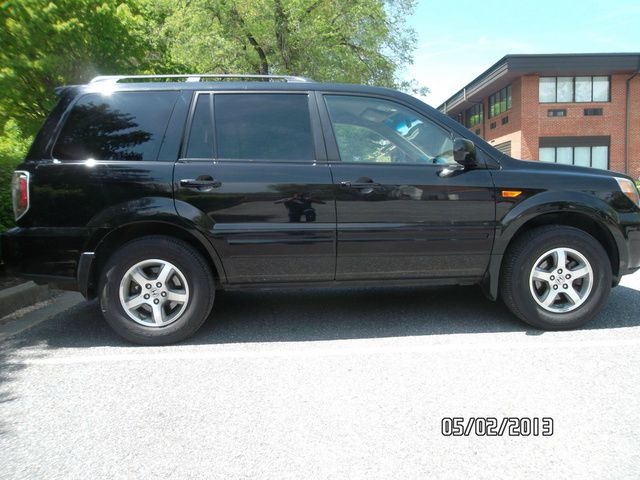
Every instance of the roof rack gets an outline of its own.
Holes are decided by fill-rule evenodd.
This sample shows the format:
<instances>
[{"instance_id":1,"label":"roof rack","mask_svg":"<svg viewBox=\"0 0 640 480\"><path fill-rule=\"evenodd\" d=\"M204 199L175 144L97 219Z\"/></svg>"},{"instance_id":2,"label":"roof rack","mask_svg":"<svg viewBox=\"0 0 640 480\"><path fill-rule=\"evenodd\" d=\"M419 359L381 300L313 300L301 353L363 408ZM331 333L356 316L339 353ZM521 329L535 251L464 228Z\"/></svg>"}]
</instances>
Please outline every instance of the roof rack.
<instances>
[{"instance_id":1,"label":"roof rack","mask_svg":"<svg viewBox=\"0 0 640 480\"><path fill-rule=\"evenodd\" d=\"M288 82L313 82L313 80L302 76L280 75L237 74L185 74L157 75L152 74L148 75L115 75L97 76L88 83L92 84L105 82L116 83L126 80L149 79L185 79L186 82L199 82L205 79L213 78L228 79L232 78L243 79L270 80L278 80Z\"/></svg>"}]
</instances>

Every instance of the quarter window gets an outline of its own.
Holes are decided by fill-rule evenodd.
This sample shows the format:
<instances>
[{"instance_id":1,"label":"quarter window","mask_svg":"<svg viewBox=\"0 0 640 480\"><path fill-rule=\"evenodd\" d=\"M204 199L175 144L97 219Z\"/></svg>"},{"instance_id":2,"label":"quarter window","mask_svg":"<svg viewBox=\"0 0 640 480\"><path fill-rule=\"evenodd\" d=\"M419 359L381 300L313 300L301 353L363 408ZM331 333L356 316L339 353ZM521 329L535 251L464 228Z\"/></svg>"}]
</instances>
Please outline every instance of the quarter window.
<instances>
[{"instance_id":1,"label":"quarter window","mask_svg":"<svg viewBox=\"0 0 640 480\"><path fill-rule=\"evenodd\" d=\"M213 109L213 102L212 95L208 94L199 94L191 123L191 128L188 141L186 154L187 158L214 158L214 143L213 138L214 134L212 117Z\"/></svg>"},{"instance_id":2,"label":"quarter window","mask_svg":"<svg viewBox=\"0 0 640 480\"><path fill-rule=\"evenodd\" d=\"M70 113L53 150L54 158L62 160L85 160L89 159L104 160L156 161L171 112L179 92L147 91L149 92L116 92L110 95L96 94L86 94L78 100Z\"/></svg>"},{"instance_id":3,"label":"quarter window","mask_svg":"<svg viewBox=\"0 0 640 480\"><path fill-rule=\"evenodd\" d=\"M375 98L339 95L326 95L325 99L342 162L357 163L405 163L442 164L453 163L453 145L449 133L417 113L394 102Z\"/></svg>"},{"instance_id":4,"label":"quarter window","mask_svg":"<svg viewBox=\"0 0 640 480\"><path fill-rule=\"evenodd\" d=\"M215 130L218 158L229 159L287 161L304 160L309 161L315 159L308 102L308 95L304 94L214 94L214 103Z\"/></svg>"},{"instance_id":5,"label":"quarter window","mask_svg":"<svg viewBox=\"0 0 640 480\"><path fill-rule=\"evenodd\" d=\"M539 101L542 103L574 103L597 102L609 102L609 83L610 81L608 76L578 76L576 77L540 77L539 82Z\"/></svg>"}]
</instances>

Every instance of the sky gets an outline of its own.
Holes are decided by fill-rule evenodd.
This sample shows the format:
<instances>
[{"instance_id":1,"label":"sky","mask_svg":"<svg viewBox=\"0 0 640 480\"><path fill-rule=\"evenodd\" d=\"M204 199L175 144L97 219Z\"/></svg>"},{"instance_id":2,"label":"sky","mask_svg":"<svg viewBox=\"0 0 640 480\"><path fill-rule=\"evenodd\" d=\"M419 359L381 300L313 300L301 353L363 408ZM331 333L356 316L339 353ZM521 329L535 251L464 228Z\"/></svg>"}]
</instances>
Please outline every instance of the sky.
<instances>
[{"instance_id":1,"label":"sky","mask_svg":"<svg viewBox=\"0 0 640 480\"><path fill-rule=\"evenodd\" d=\"M408 21L418 34L418 45L414 53L414 64L408 67L402 75L417 80L419 84L429 88L430 92L423 100L435 108L506 54L556 53L640 52L640 1L614 0L603 1L583 0L517 0L508 2L491 0L461 1L419 0L414 14Z\"/></svg>"}]
</instances>

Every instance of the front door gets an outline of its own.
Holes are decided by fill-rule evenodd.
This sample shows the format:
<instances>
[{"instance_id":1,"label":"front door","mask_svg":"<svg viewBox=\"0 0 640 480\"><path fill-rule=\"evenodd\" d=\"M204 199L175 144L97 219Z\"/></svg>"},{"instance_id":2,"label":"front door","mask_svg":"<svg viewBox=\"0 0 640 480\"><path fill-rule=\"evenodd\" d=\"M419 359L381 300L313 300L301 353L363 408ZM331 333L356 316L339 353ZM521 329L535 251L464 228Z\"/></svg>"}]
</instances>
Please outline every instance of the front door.
<instances>
[{"instance_id":1,"label":"front door","mask_svg":"<svg viewBox=\"0 0 640 480\"><path fill-rule=\"evenodd\" d=\"M467 278L472 281L480 279L488 264L494 234L495 204L492 179L485 165L465 171L444 172L445 168L453 163L453 134L411 108L397 102L376 97L330 94L324 94L319 102L336 191L338 245L336 275L337 280L360 279Z\"/></svg>"},{"instance_id":2,"label":"front door","mask_svg":"<svg viewBox=\"0 0 640 480\"><path fill-rule=\"evenodd\" d=\"M324 155L318 151L322 144L315 102L310 102L308 92L198 92L193 101L193 111L182 157L176 164L174 175L176 207L181 215L189 218L207 232L222 261L228 281L232 283L266 283L333 280L335 271L335 204L330 170L326 162L317 162Z\"/></svg>"}]
</instances>

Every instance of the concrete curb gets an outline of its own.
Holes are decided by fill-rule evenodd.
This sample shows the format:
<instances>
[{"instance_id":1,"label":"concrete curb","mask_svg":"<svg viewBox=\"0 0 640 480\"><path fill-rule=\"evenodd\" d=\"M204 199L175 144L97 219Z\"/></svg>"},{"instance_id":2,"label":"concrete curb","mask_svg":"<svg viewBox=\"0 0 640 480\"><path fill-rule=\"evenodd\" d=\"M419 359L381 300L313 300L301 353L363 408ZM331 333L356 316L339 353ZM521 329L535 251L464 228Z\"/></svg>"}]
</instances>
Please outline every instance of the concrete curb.
<instances>
[{"instance_id":1,"label":"concrete curb","mask_svg":"<svg viewBox=\"0 0 640 480\"><path fill-rule=\"evenodd\" d=\"M47 285L37 285L32 280L16 286L0 290L0 318L12 313L17 310L50 298L54 295L54 292L50 291Z\"/></svg>"}]
</instances>

